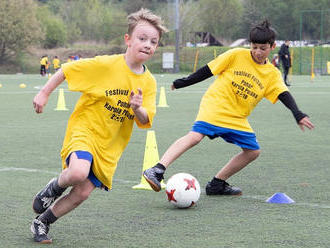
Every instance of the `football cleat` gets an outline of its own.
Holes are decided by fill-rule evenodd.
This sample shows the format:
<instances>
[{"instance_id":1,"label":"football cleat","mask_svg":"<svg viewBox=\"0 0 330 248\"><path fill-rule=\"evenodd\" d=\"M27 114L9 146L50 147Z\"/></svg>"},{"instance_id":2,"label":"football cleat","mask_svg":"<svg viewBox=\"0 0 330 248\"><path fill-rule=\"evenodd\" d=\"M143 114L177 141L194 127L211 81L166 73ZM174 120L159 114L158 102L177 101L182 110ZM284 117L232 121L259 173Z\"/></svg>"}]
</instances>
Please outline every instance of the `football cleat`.
<instances>
[{"instance_id":1,"label":"football cleat","mask_svg":"<svg viewBox=\"0 0 330 248\"><path fill-rule=\"evenodd\" d=\"M206 195L235 195L237 196L242 195L242 192L240 188L229 185L227 182L223 181L219 182L215 182L213 179L212 181L207 183L206 188Z\"/></svg>"},{"instance_id":2,"label":"football cleat","mask_svg":"<svg viewBox=\"0 0 330 248\"><path fill-rule=\"evenodd\" d=\"M49 226L45 224L36 218L32 222L30 229L33 235L34 241L40 243L44 244L48 244L52 243L52 238L51 240L48 236Z\"/></svg>"},{"instance_id":3,"label":"football cleat","mask_svg":"<svg viewBox=\"0 0 330 248\"><path fill-rule=\"evenodd\" d=\"M45 187L44 189L37 193L33 201L33 209L35 213L40 214L46 211L52 204L63 192L56 192L54 189L54 183L56 182L57 178L54 178L49 181L49 182Z\"/></svg>"},{"instance_id":4,"label":"football cleat","mask_svg":"<svg viewBox=\"0 0 330 248\"><path fill-rule=\"evenodd\" d=\"M161 182L164 178L164 174L165 170L163 170L155 166L153 167L148 169L143 172L143 176L149 184L154 191L159 192L161 189Z\"/></svg>"}]
</instances>

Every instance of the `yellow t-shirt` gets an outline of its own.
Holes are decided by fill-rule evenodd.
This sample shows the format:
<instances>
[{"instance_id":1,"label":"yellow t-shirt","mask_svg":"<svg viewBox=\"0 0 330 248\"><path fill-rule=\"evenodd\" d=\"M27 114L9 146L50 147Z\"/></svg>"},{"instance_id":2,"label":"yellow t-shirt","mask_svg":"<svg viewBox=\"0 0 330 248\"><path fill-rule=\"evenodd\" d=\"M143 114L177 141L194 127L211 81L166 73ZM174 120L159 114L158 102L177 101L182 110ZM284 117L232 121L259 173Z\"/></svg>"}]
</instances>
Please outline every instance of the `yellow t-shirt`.
<instances>
[{"instance_id":1,"label":"yellow t-shirt","mask_svg":"<svg viewBox=\"0 0 330 248\"><path fill-rule=\"evenodd\" d=\"M47 57L43 57L42 59L41 57L40 64L46 66L48 62L48 58Z\"/></svg>"},{"instance_id":2,"label":"yellow t-shirt","mask_svg":"<svg viewBox=\"0 0 330 248\"><path fill-rule=\"evenodd\" d=\"M195 121L204 121L217 126L234 129L242 131L254 132L247 119L251 112L258 103L264 97L274 104L279 94L288 90L282 79L280 71L276 68L267 60L266 64L261 65L254 62L249 49L239 48L228 50L207 64L213 74L218 76L208 89L201 100L199 112Z\"/></svg>"},{"instance_id":3,"label":"yellow t-shirt","mask_svg":"<svg viewBox=\"0 0 330 248\"><path fill-rule=\"evenodd\" d=\"M54 60L53 58L52 64L53 62L54 69L56 69L60 68L60 60L55 58Z\"/></svg>"},{"instance_id":4,"label":"yellow t-shirt","mask_svg":"<svg viewBox=\"0 0 330 248\"><path fill-rule=\"evenodd\" d=\"M70 90L75 91L80 91L82 94L76 105L74 110L69 119L61 153L63 170L67 166L65 160L72 151L82 150L90 152L93 156L93 164L92 169L97 178L106 186L111 190L112 179L119 159L131 137L134 120L139 128L150 128L156 111L156 81L147 68L143 74L137 74L132 72L125 62L123 53L122 55L100 56L90 59L84 59L73 62L63 64L62 68ZM136 93L138 88L142 88L143 98L143 102L142 106L146 109L150 122L144 125L139 122L129 104L129 97L132 90Z\"/></svg>"}]
</instances>

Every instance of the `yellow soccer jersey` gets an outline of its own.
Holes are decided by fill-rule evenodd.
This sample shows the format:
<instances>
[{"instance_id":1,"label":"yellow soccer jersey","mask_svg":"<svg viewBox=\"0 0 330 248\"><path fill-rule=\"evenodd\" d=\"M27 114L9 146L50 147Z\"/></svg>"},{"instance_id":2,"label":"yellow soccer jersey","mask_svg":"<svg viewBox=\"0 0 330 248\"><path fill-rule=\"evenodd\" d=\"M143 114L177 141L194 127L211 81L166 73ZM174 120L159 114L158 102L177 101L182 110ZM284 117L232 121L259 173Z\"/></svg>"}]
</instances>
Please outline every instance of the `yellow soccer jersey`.
<instances>
[{"instance_id":1,"label":"yellow soccer jersey","mask_svg":"<svg viewBox=\"0 0 330 248\"><path fill-rule=\"evenodd\" d=\"M47 57L44 57L40 60L40 64L46 66L48 62L48 58Z\"/></svg>"},{"instance_id":2,"label":"yellow soccer jersey","mask_svg":"<svg viewBox=\"0 0 330 248\"><path fill-rule=\"evenodd\" d=\"M54 69L56 69L60 68L60 60L58 59L53 59L53 61L52 61Z\"/></svg>"},{"instance_id":3,"label":"yellow soccer jersey","mask_svg":"<svg viewBox=\"0 0 330 248\"><path fill-rule=\"evenodd\" d=\"M112 179L119 159L131 137L134 120L139 128L150 128L156 111L156 82L154 78L147 68L143 74L136 74L130 70L124 59L124 55L113 55L111 56L100 56L90 59L84 59L73 62L63 64L62 69L66 78L70 90L75 91L80 91L82 94L76 105L74 110L69 119L65 137L61 153L63 169L66 168L65 160L70 153L77 150L82 150L90 152L93 156L93 171L97 178L106 186L111 190ZM138 88L142 88L143 98L143 106L146 110L149 118L149 123L144 125L139 122L129 104L129 97L132 90L136 93Z\"/></svg>"},{"instance_id":4,"label":"yellow soccer jersey","mask_svg":"<svg viewBox=\"0 0 330 248\"><path fill-rule=\"evenodd\" d=\"M249 49L239 48L228 50L207 64L213 74L217 76L216 80L211 84L201 101L199 112L195 121L204 121L214 125L238 130L242 131L253 132L253 131L247 119L251 112L263 97L267 98L270 102L275 103L279 94L288 90L282 79L280 71L276 68L267 60L266 64L261 65L254 62Z\"/></svg>"}]
</instances>

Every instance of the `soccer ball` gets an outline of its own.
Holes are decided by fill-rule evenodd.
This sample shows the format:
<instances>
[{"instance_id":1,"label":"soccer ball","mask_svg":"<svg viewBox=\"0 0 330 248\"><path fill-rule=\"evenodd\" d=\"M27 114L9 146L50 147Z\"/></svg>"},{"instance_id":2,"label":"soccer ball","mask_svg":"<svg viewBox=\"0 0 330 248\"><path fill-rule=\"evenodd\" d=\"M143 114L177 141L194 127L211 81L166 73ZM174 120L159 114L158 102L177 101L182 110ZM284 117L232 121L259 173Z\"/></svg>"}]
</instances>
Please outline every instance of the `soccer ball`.
<instances>
[{"instance_id":1,"label":"soccer ball","mask_svg":"<svg viewBox=\"0 0 330 248\"><path fill-rule=\"evenodd\" d=\"M191 175L187 173L178 173L169 178L166 185L166 192L169 203L170 202L175 206L179 208L188 208L196 204L200 196L200 187L199 183L196 178Z\"/></svg>"}]
</instances>

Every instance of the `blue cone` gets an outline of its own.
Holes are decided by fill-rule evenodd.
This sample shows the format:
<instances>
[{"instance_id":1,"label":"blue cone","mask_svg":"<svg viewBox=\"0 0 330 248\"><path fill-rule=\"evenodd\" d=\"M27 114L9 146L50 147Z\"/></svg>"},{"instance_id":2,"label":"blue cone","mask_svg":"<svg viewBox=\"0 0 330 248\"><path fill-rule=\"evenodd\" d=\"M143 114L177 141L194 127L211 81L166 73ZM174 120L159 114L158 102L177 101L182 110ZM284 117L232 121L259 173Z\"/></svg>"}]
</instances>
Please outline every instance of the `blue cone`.
<instances>
[{"instance_id":1,"label":"blue cone","mask_svg":"<svg viewBox=\"0 0 330 248\"><path fill-rule=\"evenodd\" d=\"M271 203L284 204L291 204L295 202L295 201L288 196L284 193L276 192L278 193L273 194L271 197L266 200L267 203Z\"/></svg>"}]
</instances>

